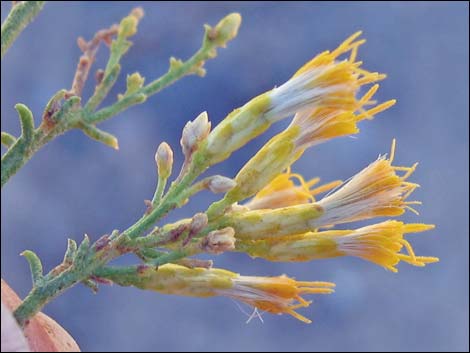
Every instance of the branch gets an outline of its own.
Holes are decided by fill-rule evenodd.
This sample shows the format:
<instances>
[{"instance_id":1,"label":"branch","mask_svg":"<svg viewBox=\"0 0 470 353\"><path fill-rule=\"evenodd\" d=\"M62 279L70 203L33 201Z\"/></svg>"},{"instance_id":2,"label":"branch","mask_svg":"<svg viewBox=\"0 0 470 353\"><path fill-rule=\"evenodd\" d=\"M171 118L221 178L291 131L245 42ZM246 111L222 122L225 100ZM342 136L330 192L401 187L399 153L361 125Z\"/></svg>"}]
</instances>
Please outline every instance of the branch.
<instances>
[{"instance_id":1,"label":"branch","mask_svg":"<svg viewBox=\"0 0 470 353\"><path fill-rule=\"evenodd\" d=\"M88 136L116 149L118 145L117 139L109 133L97 129L95 125L116 115L134 105L142 103L150 96L160 91L184 76L195 74L201 76L205 75L204 65L205 61L216 56L216 48L225 47L227 42L236 36L241 20L240 15L232 14L221 20L216 27L205 26L205 33L201 49L186 62L172 58L170 60L170 68L166 74L144 86L144 79L137 73L128 76L126 92L118 97L118 101L110 106L94 111L108 94L118 77L120 70L119 61L124 53L129 49L131 43L126 39L136 33L138 22L143 14L142 9L134 9L131 14L123 19L118 27L112 26L106 30L99 31L89 43L79 39L79 46L84 52L78 64L71 91L62 90L55 94L51 99L44 110L42 123L34 132L27 149L24 143L14 143L2 157L1 180L1 187L43 146L56 137L74 128L80 129ZM111 42L111 54L104 72L100 72L100 80L93 94L83 108L80 104L81 100L80 96L100 42L109 43L112 34L117 34L117 38ZM11 143L11 139L4 137L5 144Z\"/></svg>"},{"instance_id":2,"label":"branch","mask_svg":"<svg viewBox=\"0 0 470 353\"><path fill-rule=\"evenodd\" d=\"M237 34L241 19L239 14L234 13L227 16L219 22L217 26L213 28L205 24L205 33L202 46L191 58L184 62L174 57L170 58L170 68L166 74L137 90L131 94L126 94L117 102L90 115L85 117L85 121L92 123L96 123L101 122L119 113L136 104L141 103L148 97L157 93L170 85L185 76L194 74L203 77L206 72L203 66L208 59L215 58L217 54L216 49L219 47L225 47L228 41L232 40Z\"/></svg>"},{"instance_id":3,"label":"branch","mask_svg":"<svg viewBox=\"0 0 470 353\"><path fill-rule=\"evenodd\" d=\"M78 283L83 282L93 287L91 280L96 277L103 277L100 269L112 260L126 253L139 253L143 250L150 248L147 243L139 241L151 225L161 218L188 198L189 187L200 173L196 168L189 171L180 183L172 184L166 195L158 206L151 213L146 214L133 225L121 233L115 232L110 236L106 235L100 238L91 246L87 235L78 247L73 241L69 240L66 254L62 263L52 270L47 275L43 276L38 260L32 252L24 253L30 263L34 281L34 287L14 313L14 315L18 322L22 326L45 305L64 291ZM157 266L180 259L193 254L195 248L178 248L151 260L151 266ZM167 233L162 233L152 238L154 242L167 242L172 239L175 243L180 237L174 237L174 226L170 226ZM200 224L198 231L202 230L205 224Z\"/></svg>"},{"instance_id":4,"label":"branch","mask_svg":"<svg viewBox=\"0 0 470 353\"><path fill-rule=\"evenodd\" d=\"M13 6L13 7L1 27L1 59L5 55L9 48L20 34L26 27L37 15L43 7L46 1L23 1Z\"/></svg>"}]
</instances>

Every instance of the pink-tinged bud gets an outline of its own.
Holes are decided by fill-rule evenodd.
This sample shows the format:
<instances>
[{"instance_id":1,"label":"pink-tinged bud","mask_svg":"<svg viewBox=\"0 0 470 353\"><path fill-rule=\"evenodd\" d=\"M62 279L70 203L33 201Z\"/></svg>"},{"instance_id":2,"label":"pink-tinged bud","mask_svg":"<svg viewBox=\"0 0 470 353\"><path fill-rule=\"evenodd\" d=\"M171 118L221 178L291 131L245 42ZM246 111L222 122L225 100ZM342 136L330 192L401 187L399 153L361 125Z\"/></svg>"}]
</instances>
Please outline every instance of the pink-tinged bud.
<instances>
[{"instance_id":1,"label":"pink-tinged bud","mask_svg":"<svg viewBox=\"0 0 470 353\"><path fill-rule=\"evenodd\" d=\"M216 193L225 193L229 191L234 188L237 184L233 179L226 177L218 175L216 175L208 179L207 186L207 187L211 192Z\"/></svg>"},{"instance_id":2,"label":"pink-tinged bud","mask_svg":"<svg viewBox=\"0 0 470 353\"><path fill-rule=\"evenodd\" d=\"M190 226L190 232L195 234L199 233L202 229L206 227L208 223L208 218L206 214L204 213L198 213L193 216Z\"/></svg>"},{"instance_id":3,"label":"pink-tinged bud","mask_svg":"<svg viewBox=\"0 0 470 353\"><path fill-rule=\"evenodd\" d=\"M235 233L234 229L230 227L227 227L222 229L213 231L208 234L202 241L201 246L207 252L215 254L219 254L227 251L231 251L235 249Z\"/></svg>"},{"instance_id":4,"label":"pink-tinged bud","mask_svg":"<svg viewBox=\"0 0 470 353\"><path fill-rule=\"evenodd\" d=\"M180 141L184 155L188 157L197 149L200 142L206 139L210 131L211 124L208 120L207 112L203 112L193 121L189 121L185 126L183 130L182 137Z\"/></svg>"},{"instance_id":5,"label":"pink-tinged bud","mask_svg":"<svg viewBox=\"0 0 470 353\"><path fill-rule=\"evenodd\" d=\"M161 178L166 179L169 177L172 171L173 161L173 152L170 146L166 142L162 142L159 146L157 150L155 155L155 159L158 169L158 173Z\"/></svg>"}]
</instances>

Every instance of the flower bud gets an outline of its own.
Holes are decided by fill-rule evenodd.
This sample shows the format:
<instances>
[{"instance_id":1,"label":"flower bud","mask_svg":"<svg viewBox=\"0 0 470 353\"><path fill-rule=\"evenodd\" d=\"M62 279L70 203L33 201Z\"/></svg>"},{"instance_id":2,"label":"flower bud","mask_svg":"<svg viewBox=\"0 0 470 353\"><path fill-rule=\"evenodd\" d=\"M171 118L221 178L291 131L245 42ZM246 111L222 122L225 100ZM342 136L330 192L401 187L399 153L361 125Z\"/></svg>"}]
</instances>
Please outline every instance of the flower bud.
<instances>
[{"instance_id":1,"label":"flower bud","mask_svg":"<svg viewBox=\"0 0 470 353\"><path fill-rule=\"evenodd\" d=\"M145 80L146 79L139 74L141 73L136 72L132 74L127 76L127 86L126 95L135 93L136 92L143 86Z\"/></svg>"},{"instance_id":2,"label":"flower bud","mask_svg":"<svg viewBox=\"0 0 470 353\"><path fill-rule=\"evenodd\" d=\"M328 294L333 293L334 284L329 282L315 282L297 281L286 276L268 277L243 276L233 272L217 268L190 268L174 264L165 264L156 269L149 267L145 267L131 275L125 277L119 276L112 276L113 282L127 286L132 285L141 289L157 291L161 293L195 297L204 297L223 296L240 301L253 307L272 314L288 314L306 323L312 322L294 310L308 306L312 303L302 297L307 294Z\"/></svg>"},{"instance_id":3,"label":"flower bud","mask_svg":"<svg viewBox=\"0 0 470 353\"><path fill-rule=\"evenodd\" d=\"M155 155L155 159L158 169L158 173L161 178L166 179L169 177L172 171L173 159L173 152L170 146L166 142L162 142L159 146L157 150Z\"/></svg>"},{"instance_id":4,"label":"flower bud","mask_svg":"<svg viewBox=\"0 0 470 353\"><path fill-rule=\"evenodd\" d=\"M126 37L130 37L134 35L137 31L137 26L139 22L139 20L143 17L144 13L142 9L142 8L139 7L132 10L131 14L123 19L122 20L119 27L119 31L118 36L126 38Z\"/></svg>"},{"instance_id":5,"label":"flower bud","mask_svg":"<svg viewBox=\"0 0 470 353\"><path fill-rule=\"evenodd\" d=\"M207 226L208 222L208 218L206 214L204 213L198 213L193 216L190 226L190 232L196 234L200 232L203 228Z\"/></svg>"},{"instance_id":6,"label":"flower bud","mask_svg":"<svg viewBox=\"0 0 470 353\"><path fill-rule=\"evenodd\" d=\"M219 254L227 251L231 251L235 249L235 243L236 239L234 238L235 233L234 229L230 227L227 227L222 229L213 231L208 234L202 241L201 246L204 250L210 253Z\"/></svg>"},{"instance_id":7,"label":"flower bud","mask_svg":"<svg viewBox=\"0 0 470 353\"><path fill-rule=\"evenodd\" d=\"M232 13L224 18L217 24L215 28L209 29L208 34L208 38L212 41L219 46L226 47L226 43L236 37L241 23L242 18L239 13Z\"/></svg>"},{"instance_id":8,"label":"flower bud","mask_svg":"<svg viewBox=\"0 0 470 353\"><path fill-rule=\"evenodd\" d=\"M210 131L211 124L208 120L207 112L203 112L193 121L189 121L185 126L183 130L182 137L180 141L184 155L187 159L198 147L199 143L205 139L208 135Z\"/></svg>"},{"instance_id":9,"label":"flower bud","mask_svg":"<svg viewBox=\"0 0 470 353\"><path fill-rule=\"evenodd\" d=\"M209 178L207 182L207 187L211 192L216 193L225 193L229 191L234 188L237 184L233 179L226 177L218 175Z\"/></svg>"}]
</instances>

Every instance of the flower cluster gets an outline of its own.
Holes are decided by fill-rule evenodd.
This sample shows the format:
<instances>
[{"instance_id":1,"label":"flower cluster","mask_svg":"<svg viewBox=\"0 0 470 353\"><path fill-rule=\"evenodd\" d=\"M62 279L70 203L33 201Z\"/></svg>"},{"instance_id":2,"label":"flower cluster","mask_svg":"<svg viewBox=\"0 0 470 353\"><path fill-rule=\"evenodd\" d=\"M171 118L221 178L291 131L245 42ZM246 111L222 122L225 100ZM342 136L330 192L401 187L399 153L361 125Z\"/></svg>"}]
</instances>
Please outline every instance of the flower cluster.
<instances>
[{"instance_id":1,"label":"flower cluster","mask_svg":"<svg viewBox=\"0 0 470 353\"><path fill-rule=\"evenodd\" d=\"M232 250L271 261L296 262L353 255L395 272L400 261L419 267L439 260L434 257L417 256L409 242L403 237L407 234L427 231L435 226L424 224L408 224L392 219L354 229L336 229L337 225L380 217L396 217L408 210L418 213L411 206L420 202L407 200L418 185L408 180L417 166L405 167L393 165L395 153L395 140L388 156L381 156L345 182L335 180L320 186L318 177L307 182L301 175L292 172L291 166L309 148L334 138L359 133L358 123L392 107L395 99L378 104L373 97L385 75L362 68L362 62L356 60L359 47L365 42L358 31L333 51L326 51L316 56L299 70L285 83L256 97L230 114L211 131L211 125L205 112L185 126L181 140L185 162L173 186L191 181L211 166L226 159L236 150L264 132L274 123L293 116L288 128L273 137L245 164L233 179L221 176L211 176L191 185L177 205L183 205L191 195L204 189L225 194L222 199L212 204L205 213L153 231L145 240L159 239L154 245L188 256L204 253L218 254ZM330 294L334 285L328 282L302 282L286 277L252 277L214 268L200 260L161 261L167 254L149 255L148 251L140 256L148 263L125 278L111 277L117 283L172 294L204 297L221 295L239 300L259 310L275 314L287 313L304 322L311 322L294 310L310 305L303 294ZM170 199L171 189L165 197L162 191L171 171L173 153L167 144L161 144L156 156L161 186L150 204L150 214ZM365 85L371 85L361 96L360 91Z\"/></svg>"},{"instance_id":2,"label":"flower cluster","mask_svg":"<svg viewBox=\"0 0 470 353\"><path fill-rule=\"evenodd\" d=\"M297 308L309 306L310 302L302 298L302 294L329 294L333 292L334 283L325 282L300 282L284 276L272 277L263 277L243 276L226 270L214 268L189 268L185 266L166 264L156 270L150 267L142 269L137 277L133 277L128 285L133 285L142 289L153 290L161 293L200 297L225 296L238 300L264 311L275 314L287 313L304 322L310 323L310 320L295 312Z\"/></svg>"}]
</instances>

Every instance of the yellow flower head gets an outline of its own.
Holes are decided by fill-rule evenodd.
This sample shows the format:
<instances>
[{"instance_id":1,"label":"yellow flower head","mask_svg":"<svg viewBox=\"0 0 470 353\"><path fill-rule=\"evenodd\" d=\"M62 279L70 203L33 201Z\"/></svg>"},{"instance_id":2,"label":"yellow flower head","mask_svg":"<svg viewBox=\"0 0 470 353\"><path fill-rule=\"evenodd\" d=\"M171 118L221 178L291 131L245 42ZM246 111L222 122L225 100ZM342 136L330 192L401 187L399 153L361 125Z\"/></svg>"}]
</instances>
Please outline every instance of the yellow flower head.
<instances>
[{"instance_id":1,"label":"yellow flower head","mask_svg":"<svg viewBox=\"0 0 470 353\"><path fill-rule=\"evenodd\" d=\"M244 124L235 124L235 120L239 121L243 111L252 111L253 107L248 109L260 96L225 119L209 138L209 149L220 155L232 142L233 136L247 136L246 131L261 133L271 123L296 113L289 127L269 140L247 163L236 176L237 186L228 193L222 201L210 209L211 217L219 216L224 209L231 204L253 196L301 157L306 148L326 141L334 137L358 133L356 123L388 108L394 104L396 100L391 100L367 110L363 107L375 104L371 99L379 87L377 83L360 98L356 97L361 86L383 79L385 75L377 73L371 73L359 68L361 63L355 61L358 47L366 41L362 40L354 41L361 33L357 32L332 52L327 51L319 55L306 64L289 80L284 84L263 95L262 118L250 117L251 121L245 119ZM350 53L349 58L338 62L338 57L346 53ZM223 126L226 131L225 135L215 132ZM288 197L300 197L299 193L291 193ZM260 102L255 110L260 113ZM218 143L214 144L215 139Z\"/></svg>"},{"instance_id":2,"label":"yellow flower head","mask_svg":"<svg viewBox=\"0 0 470 353\"><path fill-rule=\"evenodd\" d=\"M377 264L394 272L398 272L395 266L401 261L407 262L412 265L422 267L429 263L437 262L439 259L435 257L416 256L409 242L403 238L403 234L422 232L434 228L434 225L420 224L406 224L398 221L390 220L381 223L368 226L352 231L348 234L334 237L338 245L338 250L346 255L359 257ZM400 253L403 247L407 250L408 254Z\"/></svg>"},{"instance_id":3,"label":"yellow flower head","mask_svg":"<svg viewBox=\"0 0 470 353\"><path fill-rule=\"evenodd\" d=\"M275 314L281 314L286 313L306 323L312 323L310 320L296 312L295 310L301 307L307 307L312 303L302 298L302 294L329 294L333 292L334 284L329 282L299 282L284 275L276 277L264 277L242 276L233 279L233 287L229 289L218 290L218 294L230 297L243 302L263 311Z\"/></svg>"},{"instance_id":4,"label":"yellow flower head","mask_svg":"<svg viewBox=\"0 0 470 353\"><path fill-rule=\"evenodd\" d=\"M241 241L237 246L237 250L245 252L254 257L261 257L270 261L283 262L300 262L326 258L332 258L340 256L353 256L361 258L379 265L394 272L398 272L395 266L401 261L404 261L415 266L419 266L438 261L435 257L416 256L409 242L403 238L404 234L426 231L435 227L433 225L419 224L405 224L398 221L391 220L353 230L335 230L314 232L253 241ZM408 254L400 253L404 246Z\"/></svg>"},{"instance_id":5,"label":"yellow flower head","mask_svg":"<svg viewBox=\"0 0 470 353\"><path fill-rule=\"evenodd\" d=\"M344 111L340 109L327 107L322 107L316 108L310 111L306 110L296 114L289 128L299 127L299 133L295 140L295 145L297 149L303 150L307 148L324 142L336 137L355 134L359 132L357 123L365 118L371 119L374 115L389 108L395 104L395 100L390 100L367 110L361 108L366 104L372 103L368 98L374 94L380 85L376 84L367 92L365 96L358 101L356 109L348 111ZM359 110L358 114L355 110Z\"/></svg>"},{"instance_id":6,"label":"yellow flower head","mask_svg":"<svg viewBox=\"0 0 470 353\"><path fill-rule=\"evenodd\" d=\"M407 178L412 174L416 167L417 163L410 167L402 167L392 166L395 149L395 140L393 140L391 151L390 158L380 157L374 162L353 177L338 190L320 200L317 204L323 208L324 212L322 216L314 222L319 226L325 226L383 216L397 216L403 214L406 208L414 212L418 213L409 205L421 203L416 201L406 201L407 197L420 185L414 183L406 182ZM400 176L396 173L399 171L405 171L404 175Z\"/></svg>"},{"instance_id":7,"label":"yellow flower head","mask_svg":"<svg viewBox=\"0 0 470 353\"><path fill-rule=\"evenodd\" d=\"M405 201L412 192L419 185L406 181L416 168L417 163L411 167L402 167L392 166L395 148L395 141L393 141L390 158L381 157L353 177L340 188L316 202L307 204L300 204L272 209L265 209L245 210L226 215L224 222L234 228L237 239L264 239L303 233L338 224L384 216L399 216L407 209L417 213L410 205L421 203L417 201ZM401 171L406 172L401 176L397 175Z\"/></svg>"},{"instance_id":8,"label":"yellow flower head","mask_svg":"<svg viewBox=\"0 0 470 353\"><path fill-rule=\"evenodd\" d=\"M206 150L212 163L225 159L234 151L261 134L273 123L291 116L297 114L287 130L293 130L293 134L287 134L289 139L295 135L295 149L288 165L284 169L300 156L298 151L336 136L357 133L356 123L386 109L394 104L396 100L390 100L365 111L364 107L376 104L371 98L379 88L377 84L370 88L362 97L357 97L361 86L383 80L387 75L367 71L359 67L363 64L356 60L358 47L366 41L357 39L362 33L357 32L344 41L339 47L332 51L326 51L316 56L302 67L286 82L280 86L253 99L242 107L234 111L221 122L208 137ZM342 61L338 58L344 54L350 56Z\"/></svg>"},{"instance_id":9,"label":"yellow flower head","mask_svg":"<svg viewBox=\"0 0 470 353\"><path fill-rule=\"evenodd\" d=\"M297 308L309 306L310 302L302 298L302 294L329 294L333 292L334 284L329 282L300 282L285 276L273 277L263 277L243 276L226 270L214 268L190 268L173 264L165 264L156 270L151 267L144 268L136 272L134 276L127 277L125 285L133 285L142 289L152 290L168 294L199 297L226 296L243 302L263 311L275 314L287 313L304 322L309 323L312 322L296 312Z\"/></svg>"},{"instance_id":10,"label":"yellow flower head","mask_svg":"<svg viewBox=\"0 0 470 353\"><path fill-rule=\"evenodd\" d=\"M306 203L315 202L315 196L321 193L325 192L334 188L341 184L341 181L335 181L313 188L321 179L315 178L307 182L300 174L292 173L290 167L285 172L279 175L261 190L256 194L254 198L244 205L250 210L287 207ZM297 179L299 186L293 181Z\"/></svg>"},{"instance_id":11,"label":"yellow flower head","mask_svg":"<svg viewBox=\"0 0 470 353\"><path fill-rule=\"evenodd\" d=\"M361 98L356 97L361 86L382 80L387 76L376 72L370 72L360 68L362 62L356 61L358 47L364 43L365 39L355 40L363 33L359 31L348 38L337 48L331 52L326 51L318 55L299 69L289 81L270 92L272 103L272 109L268 112L269 116L282 116L298 113L292 124L302 123L309 119L315 124L311 128L319 137L328 138L358 132L355 123L385 109L394 104L394 100L386 102L372 109L368 112L362 108L367 105L376 103L370 100L379 87L375 85ZM342 60L337 59L344 54L349 54L349 58ZM361 111L360 115L353 115L357 111Z\"/></svg>"}]
</instances>

